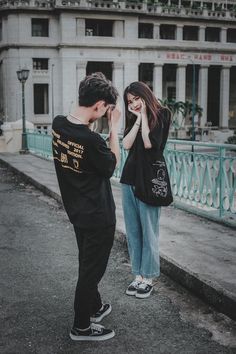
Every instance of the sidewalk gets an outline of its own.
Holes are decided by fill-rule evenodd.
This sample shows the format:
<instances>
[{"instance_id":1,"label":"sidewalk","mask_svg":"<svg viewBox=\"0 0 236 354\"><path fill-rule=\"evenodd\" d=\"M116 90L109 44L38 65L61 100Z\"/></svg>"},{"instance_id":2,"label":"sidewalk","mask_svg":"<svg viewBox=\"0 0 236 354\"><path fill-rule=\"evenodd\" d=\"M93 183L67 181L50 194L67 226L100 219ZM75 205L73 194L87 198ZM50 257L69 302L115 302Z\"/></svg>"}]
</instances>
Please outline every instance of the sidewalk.
<instances>
[{"instance_id":1,"label":"sidewalk","mask_svg":"<svg viewBox=\"0 0 236 354\"><path fill-rule=\"evenodd\" d=\"M236 239L235 230L188 213L172 207L162 208L160 240L161 260L161 268L162 272L168 275L176 281L192 291L223 313L236 320ZM32 155L6 154L0 154L0 161L5 164L28 181L48 195L60 201L60 197L59 190L55 176L54 166L52 162ZM118 182L112 184L117 210L117 229L121 238L124 239L125 231L122 212L120 188Z\"/></svg>"}]
</instances>

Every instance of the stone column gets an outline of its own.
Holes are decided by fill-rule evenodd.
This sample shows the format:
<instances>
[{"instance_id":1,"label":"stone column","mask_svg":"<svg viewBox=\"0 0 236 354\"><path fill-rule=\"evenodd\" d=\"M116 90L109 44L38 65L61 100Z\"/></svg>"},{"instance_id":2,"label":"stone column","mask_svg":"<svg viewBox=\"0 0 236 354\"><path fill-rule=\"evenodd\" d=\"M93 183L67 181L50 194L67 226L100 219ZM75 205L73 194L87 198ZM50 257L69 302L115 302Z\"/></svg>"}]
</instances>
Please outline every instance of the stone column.
<instances>
[{"instance_id":1,"label":"stone column","mask_svg":"<svg viewBox=\"0 0 236 354\"><path fill-rule=\"evenodd\" d=\"M79 86L80 81L84 79L86 75L86 70L87 62L85 61L80 61L76 63L77 77L77 89Z\"/></svg>"},{"instance_id":2,"label":"stone column","mask_svg":"<svg viewBox=\"0 0 236 354\"><path fill-rule=\"evenodd\" d=\"M87 63L86 61L76 62L76 91L77 99L76 103L78 103L78 96L79 98L78 91L80 82L85 78L86 74L86 69Z\"/></svg>"},{"instance_id":3,"label":"stone column","mask_svg":"<svg viewBox=\"0 0 236 354\"><path fill-rule=\"evenodd\" d=\"M176 40L181 41L183 40L183 25L179 25L178 23L177 27Z\"/></svg>"},{"instance_id":4,"label":"stone column","mask_svg":"<svg viewBox=\"0 0 236 354\"><path fill-rule=\"evenodd\" d=\"M179 66L178 64L176 75L176 101L181 101L185 102L186 98L186 65L184 65L180 64Z\"/></svg>"},{"instance_id":5,"label":"stone column","mask_svg":"<svg viewBox=\"0 0 236 354\"><path fill-rule=\"evenodd\" d=\"M70 112L75 108L78 101L77 79L76 74L77 70L76 69L76 61L73 59L68 58L66 55L66 49L62 48L60 51L61 71L61 82L63 83L61 88L62 94L62 108L63 112L62 114L66 115Z\"/></svg>"},{"instance_id":6,"label":"stone column","mask_svg":"<svg viewBox=\"0 0 236 354\"><path fill-rule=\"evenodd\" d=\"M118 62L114 62L113 64L112 81L114 85L117 89L121 98L122 98L124 89L124 63Z\"/></svg>"},{"instance_id":7,"label":"stone column","mask_svg":"<svg viewBox=\"0 0 236 354\"><path fill-rule=\"evenodd\" d=\"M124 23L124 37L128 40L136 41L137 40L138 30L138 17L127 17L127 18Z\"/></svg>"},{"instance_id":8,"label":"stone column","mask_svg":"<svg viewBox=\"0 0 236 354\"><path fill-rule=\"evenodd\" d=\"M153 90L154 94L157 98L162 100L163 92L163 68L162 64L154 64L153 79Z\"/></svg>"},{"instance_id":9,"label":"stone column","mask_svg":"<svg viewBox=\"0 0 236 354\"><path fill-rule=\"evenodd\" d=\"M199 35L198 36L199 42L205 42L205 28L207 27L203 26L200 26L199 29Z\"/></svg>"},{"instance_id":10,"label":"stone column","mask_svg":"<svg viewBox=\"0 0 236 354\"><path fill-rule=\"evenodd\" d=\"M124 63L122 62L114 62L113 64L112 81L118 92L120 96L118 99L118 103L119 101L122 108L123 106L123 101L124 83ZM125 124L124 115L124 109L123 112L121 119L119 132L122 133L123 133Z\"/></svg>"},{"instance_id":11,"label":"stone column","mask_svg":"<svg viewBox=\"0 0 236 354\"><path fill-rule=\"evenodd\" d=\"M159 41L160 37L160 24L154 24L153 31L153 37L154 39L158 39Z\"/></svg>"},{"instance_id":12,"label":"stone column","mask_svg":"<svg viewBox=\"0 0 236 354\"><path fill-rule=\"evenodd\" d=\"M221 28L220 37L220 42L222 43L226 43L227 41L227 28L223 27Z\"/></svg>"},{"instance_id":13,"label":"stone column","mask_svg":"<svg viewBox=\"0 0 236 354\"><path fill-rule=\"evenodd\" d=\"M228 128L229 114L229 98L230 78L230 67L226 66L225 66L221 68L220 87L220 115L219 120L221 129L222 128Z\"/></svg>"},{"instance_id":14,"label":"stone column","mask_svg":"<svg viewBox=\"0 0 236 354\"><path fill-rule=\"evenodd\" d=\"M139 63L132 61L134 62L126 62L124 68L124 87L126 87L131 83L135 81L138 81L138 77Z\"/></svg>"},{"instance_id":15,"label":"stone column","mask_svg":"<svg viewBox=\"0 0 236 354\"><path fill-rule=\"evenodd\" d=\"M85 35L85 19L83 18L77 18L76 21L76 35L79 37L84 37Z\"/></svg>"},{"instance_id":16,"label":"stone column","mask_svg":"<svg viewBox=\"0 0 236 354\"><path fill-rule=\"evenodd\" d=\"M205 125L207 122L207 113L208 93L208 66L201 66L199 70L199 76L198 95L198 102L199 104L203 109L201 120L201 126L205 126Z\"/></svg>"},{"instance_id":17,"label":"stone column","mask_svg":"<svg viewBox=\"0 0 236 354\"><path fill-rule=\"evenodd\" d=\"M114 20L113 31L113 35L114 37L118 37L123 38L124 36L124 21L122 20L116 20L115 22Z\"/></svg>"}]
</instances>

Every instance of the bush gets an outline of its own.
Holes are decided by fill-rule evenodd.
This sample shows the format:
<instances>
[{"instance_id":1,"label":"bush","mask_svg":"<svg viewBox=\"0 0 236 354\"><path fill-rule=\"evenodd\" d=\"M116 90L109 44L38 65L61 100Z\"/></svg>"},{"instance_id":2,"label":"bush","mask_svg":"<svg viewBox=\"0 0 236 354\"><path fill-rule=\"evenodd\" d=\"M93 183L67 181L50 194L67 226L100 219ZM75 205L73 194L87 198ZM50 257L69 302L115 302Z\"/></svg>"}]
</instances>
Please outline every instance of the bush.
<instances>
[{"instance_id":1,"label":"bush","mask_svg":"<svg viewBox=\"0 0 236 354\"><path fill-rule=\"evenodd\" d=\"M236 131L234 131L234 135L229 137L228 138L226 142L224 143L229 144L236 144Z\"/></svg>"}]
</instances>

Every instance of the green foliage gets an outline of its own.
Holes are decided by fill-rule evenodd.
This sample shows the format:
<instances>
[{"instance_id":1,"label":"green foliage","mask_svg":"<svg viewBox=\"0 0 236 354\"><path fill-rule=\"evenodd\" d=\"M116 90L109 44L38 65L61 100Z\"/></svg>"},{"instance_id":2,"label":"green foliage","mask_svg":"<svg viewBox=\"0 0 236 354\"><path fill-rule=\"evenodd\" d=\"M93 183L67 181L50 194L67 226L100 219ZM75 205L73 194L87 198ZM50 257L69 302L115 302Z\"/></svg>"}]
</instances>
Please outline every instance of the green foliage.
<instances>
[{"instance_id":1,"label":"green foliage","mask_svg":"<svg viewBox=\"0 0 236 354\"><path fill-rule=\"evenodd\" d=\"M236 144L236 129L234 132L234 135L229 137L228 138L226 142L224 143L229 144Z\"/></svg>"},{"instance_id":2,"label":"green foliage","mask_svg":"<svg viewBox=\"0 0 236 354\"><path fill-rule=\"evenodd\" d=\"M197 116L200 121L200 117L201 119L203 109L197 104L193 105L193 103L188 101L185 102L181 101L177 101L173 99L167 99L163 100L160 100L161 104L168 107L172 113L172 125L175 129L179 129L185 125L186 121L192 122L192 115ZM194 108L194 113L193 111Z\"/></svg>"}]
</instances>

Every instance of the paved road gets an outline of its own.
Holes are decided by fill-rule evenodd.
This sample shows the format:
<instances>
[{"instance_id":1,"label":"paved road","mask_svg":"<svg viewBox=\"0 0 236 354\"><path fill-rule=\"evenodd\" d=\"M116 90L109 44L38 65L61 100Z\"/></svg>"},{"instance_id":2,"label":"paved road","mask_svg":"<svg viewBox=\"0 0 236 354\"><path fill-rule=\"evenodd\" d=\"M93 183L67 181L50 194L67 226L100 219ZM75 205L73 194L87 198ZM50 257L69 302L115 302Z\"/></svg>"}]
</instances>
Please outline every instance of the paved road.
<instances>
[{"instance_id":1,"label":"paved road","mask_svg":"<svg viewBox=\"0 0 236 354\"><path fill-rule=\"evenodd\" d=\"M111 301L113 308L112 314L104 320L104 324L115 329L116 337L109 341L101 343L74 343L68 337L72 319L72 303L77 271L77 257L76 244L71 227L62 208L53 200L45 196L30 185L26 185L12 174L4 167L0 166L0 267L1 271L0 286L1 296L0 309L1 315L0 338L0 352L4 354L60 354L90 353L113 354L133 353L198 354L236 353L236 327L235 322L216 312L163 275L155 286L155 292L149 299L141 300L128 297L124 293L125 287L131 279L126 250L120 242L115 242L106 275L101 284L101 292L105 300Z\"/></svg>"}]
</instances>

